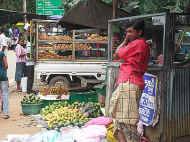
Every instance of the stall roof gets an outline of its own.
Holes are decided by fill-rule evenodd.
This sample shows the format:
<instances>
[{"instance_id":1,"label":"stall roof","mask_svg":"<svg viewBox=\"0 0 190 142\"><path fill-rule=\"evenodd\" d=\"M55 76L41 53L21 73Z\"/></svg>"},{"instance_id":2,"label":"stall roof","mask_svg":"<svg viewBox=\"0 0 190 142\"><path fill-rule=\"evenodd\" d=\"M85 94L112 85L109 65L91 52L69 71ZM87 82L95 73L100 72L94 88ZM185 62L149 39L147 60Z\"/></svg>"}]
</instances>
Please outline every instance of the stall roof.
<instances>
[{"instance_id":1,"label":"stall roof","mask_svg":"<svg viewBox=\"0 0 190 142\"><path fill-rule=\"evenodd\" d=\"M112 19L112 6L103 2L100 0L89 0L87 1L82 1L77 4L74 8L69 11L66 14L60 21L61 24L68 25L72 25L89 27L101 29L107 29L108 21L110 19ZM119 9L118 12L119 17L124 17L129 16L127 15L129 14L124 11Z\"/></svg>"},{"instance_id":2,"label":"stall roof","mask_svg":"<svg viewBox=\"0 0 190 142\"><path fill-rule=\"evenodd\" d=\"M23 21L24 13L15 11L8 10L2 9L0 9L0 25L3 25L9 23L15 23L19 21ZM37 15L32 13L26 13L27 17L28 20L35 19L46 19L46 16Z\"/></svg>"}]
</instances>

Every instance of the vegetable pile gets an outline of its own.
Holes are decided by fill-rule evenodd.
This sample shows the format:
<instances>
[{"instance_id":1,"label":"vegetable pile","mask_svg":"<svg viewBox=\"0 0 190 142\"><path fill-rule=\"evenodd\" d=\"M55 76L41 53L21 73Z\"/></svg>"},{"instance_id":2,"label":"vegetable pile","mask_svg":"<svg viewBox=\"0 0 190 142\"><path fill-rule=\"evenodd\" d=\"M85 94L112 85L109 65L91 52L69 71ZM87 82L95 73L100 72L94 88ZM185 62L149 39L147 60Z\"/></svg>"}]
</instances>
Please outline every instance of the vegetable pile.
<instances>
[{"instance_id":1,"label":"vegetable pile","mask_svg":"<svg viewBox=\"0 0 190 142\"><path fill-rule=\"evenodd\" d=\"M41 102L40 98L38 97L34 94L30 94L25 96L24 96L21 102L21 104L40 104Z\"/></svg>"}]
</instances>

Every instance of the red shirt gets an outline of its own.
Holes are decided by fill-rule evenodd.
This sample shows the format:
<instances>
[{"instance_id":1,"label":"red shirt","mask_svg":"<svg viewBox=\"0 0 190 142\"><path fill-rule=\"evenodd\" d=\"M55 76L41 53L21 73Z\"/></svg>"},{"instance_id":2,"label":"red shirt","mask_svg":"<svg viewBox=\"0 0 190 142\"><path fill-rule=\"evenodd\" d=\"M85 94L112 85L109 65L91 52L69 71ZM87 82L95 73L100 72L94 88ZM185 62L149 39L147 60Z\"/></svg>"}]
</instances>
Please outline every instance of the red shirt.
<instances>
[{"instance_id":1,"label":"red shirt","mask_svg":"<svg viewBox=\"0 0 190 142\"><path fill-rule=\"evenodd\" d=\"M144 80L143 76L147 69L148 65L150 50L148 44L147 45L144 39L137 39L120 48L116 53L120 60L124 61L123 62L120 66L119 72L119 76L117 82L118 84L121 83L129 81L134 84L139 86L140 89L144 89Z\"/></svg>"}]
</instances>

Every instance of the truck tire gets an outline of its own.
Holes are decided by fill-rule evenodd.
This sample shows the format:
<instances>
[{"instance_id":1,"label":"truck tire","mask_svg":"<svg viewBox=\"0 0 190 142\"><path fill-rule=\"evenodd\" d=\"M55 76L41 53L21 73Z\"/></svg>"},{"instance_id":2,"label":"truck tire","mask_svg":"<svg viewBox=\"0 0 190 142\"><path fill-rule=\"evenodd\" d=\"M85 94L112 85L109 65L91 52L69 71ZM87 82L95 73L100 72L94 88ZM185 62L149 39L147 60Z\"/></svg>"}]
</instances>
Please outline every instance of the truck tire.
<instances>
[{"instance_id":1,"label":"truck tire","mask_svg":"<svg viewBox=\"0 0 190 142\"><path fill-rule=\"evenodd\" d=\"M70 87L69 83L70 84L66 77L62 76L57 76L55 77L54 77L50 80L49 85L50 86L56 86L54 85L58 84L62 86L64 86L69 89L69 85Z\"/></svg>"}]
</instances>

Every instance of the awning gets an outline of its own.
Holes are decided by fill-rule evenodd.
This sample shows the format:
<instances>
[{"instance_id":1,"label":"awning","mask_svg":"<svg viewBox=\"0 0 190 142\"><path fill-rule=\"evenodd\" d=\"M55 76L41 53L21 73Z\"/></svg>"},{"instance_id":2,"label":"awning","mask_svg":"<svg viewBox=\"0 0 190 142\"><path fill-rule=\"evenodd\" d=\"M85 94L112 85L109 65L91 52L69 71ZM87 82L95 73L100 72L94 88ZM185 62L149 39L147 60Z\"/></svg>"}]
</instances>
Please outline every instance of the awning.
<instances>
[{"instance_id":1,"label":"awning","mask_svg":"<svg viewBox=\"0 0 190 142\"><path fill-rule=\"evenodd\" d=\"M24 17L25 13L14 11L2 9L0 9L0 25L2 25L10 23L15 23L19 21L24 21ZM37 15L32 13L26 13L27 20L36 19L46 19L46 16Z\"/></svg>"},{"instance_id":2,"label":"awning","mask_svg":"<svg viewBox=\"0 0 190 142\"><path fill-rule=\"evenodd\" d=\"M87 1L82 1L80 2L73 8L67 13L65 15L60 21L61 24L68 25L88 27L102 29L107 29L109 19L112 19L112 6L103 2L100 0L89 0ZM119 9L118 12L119 17L125 17L129 15L124 11Z\"/></svg>"}]
</instances>

